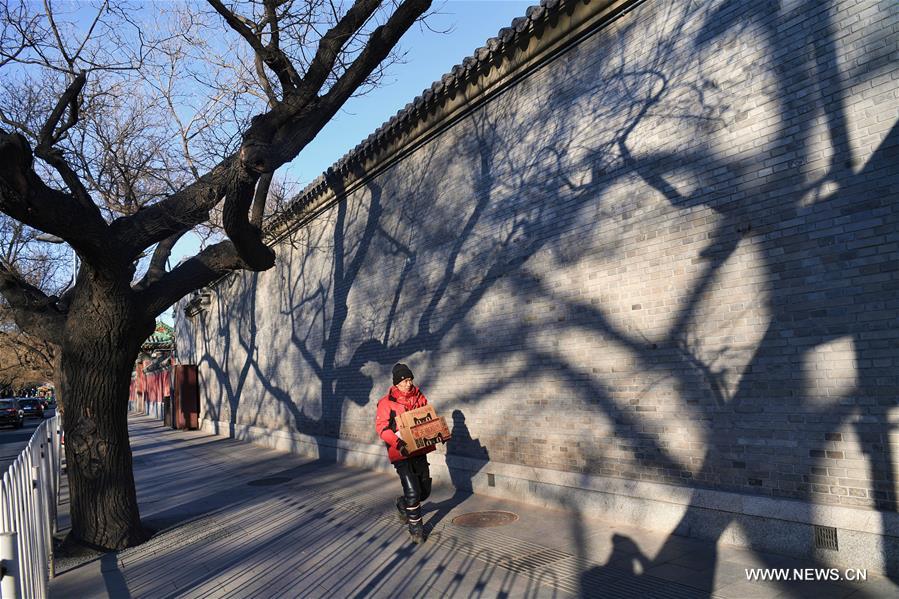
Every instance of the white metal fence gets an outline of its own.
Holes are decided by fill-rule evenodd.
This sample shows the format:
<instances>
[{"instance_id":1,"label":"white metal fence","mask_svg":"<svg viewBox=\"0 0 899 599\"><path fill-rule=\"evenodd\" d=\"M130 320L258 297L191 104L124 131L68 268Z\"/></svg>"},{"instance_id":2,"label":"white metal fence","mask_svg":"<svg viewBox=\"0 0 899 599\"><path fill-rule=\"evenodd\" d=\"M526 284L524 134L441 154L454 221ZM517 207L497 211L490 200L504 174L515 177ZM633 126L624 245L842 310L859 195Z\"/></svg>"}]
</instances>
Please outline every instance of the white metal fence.
<instances>
[{"instance_id":1,"label":"white metal fence","mask_svg":"<svg viewBox=\"0 0 899 599\"><path fill-rule=\"evenodd\" d=\"M46 598L48 582L53 566L53 535L56 531L56 514L60 472L60 418L56 415L40 424L26 447L5 473L0 484L0 556L3 568L3 576L0 580L0 595L4 599L8 597Z\"/></svg>"}]
</instances>

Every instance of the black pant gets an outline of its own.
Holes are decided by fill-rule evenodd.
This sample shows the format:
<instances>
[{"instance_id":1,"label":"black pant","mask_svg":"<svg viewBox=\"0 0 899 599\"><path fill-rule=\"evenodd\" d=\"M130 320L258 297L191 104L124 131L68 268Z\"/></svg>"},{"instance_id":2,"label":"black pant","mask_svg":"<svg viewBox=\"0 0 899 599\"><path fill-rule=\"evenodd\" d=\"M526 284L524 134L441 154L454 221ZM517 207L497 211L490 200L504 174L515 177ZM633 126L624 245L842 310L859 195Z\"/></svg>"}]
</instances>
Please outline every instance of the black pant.
<instances>
[{"instance_id":1,"label":"black pant","mask_svg":"<svg viewBox=\"0 0 899 599\"><path fill-rule=\"evenodd\" d=\"M432 480L429 475L429 465L424 454L393 463L403 487L403 495L407 513L410 523L416 523L421 521L420 503L428 498L431 492Z\"/></svg>"}]
</instances>

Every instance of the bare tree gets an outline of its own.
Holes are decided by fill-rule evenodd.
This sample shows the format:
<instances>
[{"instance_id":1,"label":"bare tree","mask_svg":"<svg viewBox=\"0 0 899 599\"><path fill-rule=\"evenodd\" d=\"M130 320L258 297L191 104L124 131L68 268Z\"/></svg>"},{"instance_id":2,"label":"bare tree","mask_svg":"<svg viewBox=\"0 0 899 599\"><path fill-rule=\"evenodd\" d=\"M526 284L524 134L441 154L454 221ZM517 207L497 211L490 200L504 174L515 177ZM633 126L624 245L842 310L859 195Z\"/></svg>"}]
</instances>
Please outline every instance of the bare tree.
<instances>
[{"instance_id":1,"label":"bare tree","mask_svg":"<svg viewBox=\"0 0 899 599\"><path fill-rule=\"evenodd\" d=\"M374 84L401 36L429 9L430 0L357 0L351 4L319 0L210 1L204 11L191 4L142 7L102 0L62 5L67 14L45 0L42 5L1 1L0 66L6 83L0 97L0 211L22 226L62 238L82 261L75 283L61 290L27 277L21 259L0 262L0 289L19 328L32 337L58 346L54 377L65 415L73 540L93 546L115 550L145 541L136 499L126 417L130 373L141 342L152 332L156 317L185 294L237 269L264 271L274 266L275 254L262 237L265 212L283 198L284 182L274 181L275 170L294 159L351 96ZM175 243L190 230L212 233L207 248L173 268L166 267Z\"/></svg>"},{"instance_id":2,"label":"bare tree","mask_svg":"<svg viewBox=\"0 0 899 599\"><path fill-rule=\"evenodd\" d=\"M16 325L11 307L0 295L0 394L10 394L30 383L52 379L54 361L57 354L54 343L28 334ZM0 213L0 264L14 265L21 278L40 288L53 290L57 293L71 282L65 278L69 272L64 268L65 258L57 247L35 242L40 240L39 232Z\"/></svg>"},{"instance_id":3,"label":"bare tree","mask_svg":"<svg viewBox=\"0 0 899 599\"><path fill-rule=\"evenodd\" d=\"M53 345L16 329L9 331L0 329L0 396L8 396L27 385L48 380L52 377L55 352ZM4 315L0 314L0 320Z\"/></svg>"}]
</instances>

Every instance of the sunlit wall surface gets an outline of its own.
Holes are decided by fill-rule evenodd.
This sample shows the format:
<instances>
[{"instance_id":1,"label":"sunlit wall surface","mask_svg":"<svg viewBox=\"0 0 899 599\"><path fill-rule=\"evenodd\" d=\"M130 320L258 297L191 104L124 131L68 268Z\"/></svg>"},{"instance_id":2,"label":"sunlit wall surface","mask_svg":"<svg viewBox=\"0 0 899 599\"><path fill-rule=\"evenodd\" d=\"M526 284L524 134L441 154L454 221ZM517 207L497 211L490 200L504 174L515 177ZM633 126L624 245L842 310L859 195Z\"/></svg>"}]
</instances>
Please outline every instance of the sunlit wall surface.
<instances>
[{"instance_id":1,"label":"sunlit wall surface","mask_svg":"<svg viewBox=\"0 0 899 599\"><path fill-rule=\"evenodd\" d=\"M804 504L896 512L899 468L899 201L899 97L895 64L899 15L890 2L728 2L644 2L480 106L463 118L358 188L279 244L275 270L228 278L216 287L208 310L189 319L179 310L179 352L200 364L206 420L343 440L346 447L377 446L373 413L396 361L409 363L425 393L460 434L447 456L475 472L512 472L516 466L574 474L595 490L627 481L800 501ZM725 521L702 533L715 538L731 524Z\"/></svg>"}]
</instances>

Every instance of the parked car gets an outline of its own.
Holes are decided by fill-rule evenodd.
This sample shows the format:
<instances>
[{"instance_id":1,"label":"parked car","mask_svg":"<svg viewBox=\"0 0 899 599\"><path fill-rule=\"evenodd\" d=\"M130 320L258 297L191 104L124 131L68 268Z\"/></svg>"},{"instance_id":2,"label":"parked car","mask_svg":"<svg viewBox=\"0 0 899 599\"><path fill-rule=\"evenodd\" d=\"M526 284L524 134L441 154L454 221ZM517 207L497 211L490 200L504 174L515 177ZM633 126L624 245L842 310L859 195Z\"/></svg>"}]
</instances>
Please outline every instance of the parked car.
<instances>
[{"instance_id":1,"label":"parked car","mask_svg":"<svg viewBox=\"0 0 899 599\"><path fill-rule=\"evenodd\" d=\"M24 421L24 412L15 398L8 398L6 399L0 399L0 425L11 425L15 428L22 428Z\"/></svg>"},{"instance_id":2,"label":"parked car","mask_svg":"<svg viewBox=\"0 0 899 599\"><path fill-rule=\"evenodd\" d=\"M20 407L23 411L25 417L33 417L44 418L44 411L46 406L42 400L37 398L17 398Z\"/></svg>"}]
</instances>

